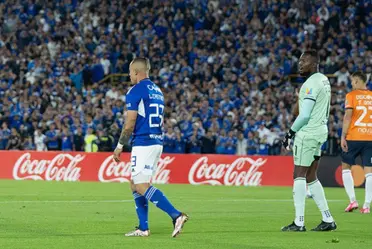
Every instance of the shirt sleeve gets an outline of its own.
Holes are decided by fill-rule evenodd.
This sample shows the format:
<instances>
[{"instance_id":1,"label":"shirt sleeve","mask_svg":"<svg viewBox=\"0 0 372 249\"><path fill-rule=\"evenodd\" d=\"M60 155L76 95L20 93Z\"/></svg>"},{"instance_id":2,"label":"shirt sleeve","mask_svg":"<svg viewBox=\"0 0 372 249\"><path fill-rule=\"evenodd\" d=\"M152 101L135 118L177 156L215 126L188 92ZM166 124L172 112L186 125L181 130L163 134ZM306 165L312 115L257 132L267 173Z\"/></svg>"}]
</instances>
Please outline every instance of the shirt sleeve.
<instances>
[{"instance_id":1,"label":"shirt sleeve","mask_svg":"<svg viewBox=\"0 0 372 249\"><path fill-rule=\"evenodd\" d=\"M136 87L132 87L128 92L126 96L126 104L127 110L138 111L138 107L141 99L140 93L139 95L138 90Z\"/></svg>"},{"instance_id":2,"label":"shirt sleeve","mask_svg":"<svg viewBox=\"0 0 372 249\"><path fill-rule=\"evenodd\" d=\"M345 109L353 109L354 107L353 98L352 94L348 93L346 96L345 105Z\"/></svg>"},{"instance_id":3,"label":"shirt sleeve","mask_svg":"<svg viewBox=\"0 0 372 249\"><path fill-rule=\"evenodd\" d=\"M291 128L294 132L298 132L303 126L307 124L310 118L312 110L313 110L315 103L315 102L309 99L305 99L303 104L304 106L299 115L296 119Z\"/></svg>"}]
</instances>

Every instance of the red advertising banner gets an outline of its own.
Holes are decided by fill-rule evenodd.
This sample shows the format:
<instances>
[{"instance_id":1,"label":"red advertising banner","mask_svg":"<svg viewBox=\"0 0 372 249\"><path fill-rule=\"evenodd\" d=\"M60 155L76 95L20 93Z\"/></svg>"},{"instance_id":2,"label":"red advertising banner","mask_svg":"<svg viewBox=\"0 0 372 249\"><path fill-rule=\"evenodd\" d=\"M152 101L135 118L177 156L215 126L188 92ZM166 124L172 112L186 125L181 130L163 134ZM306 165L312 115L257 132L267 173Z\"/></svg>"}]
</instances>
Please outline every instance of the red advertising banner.
<instances>
[{"instance_id":1,"label":"red advertising banner","mask_svg":"<svg viewBox=\"0 0 372 249\"><path fill-rule=\"evenodd\" d=\"M160 184L190 184L197 185L201 184L235 186L291 186L293 182L293 157L281 156L239 156L217 155L183 154L163 154L159 162L156 173L153 178L153 183ZM4 179L27 180L66 181L89 181L112 182L129 182L131 171L130 153L122 153L121 163L113 162L111 153L57 152L11 151L0 151L1 160L0 171L0 178Z\"/></svg>"}]
</instances>

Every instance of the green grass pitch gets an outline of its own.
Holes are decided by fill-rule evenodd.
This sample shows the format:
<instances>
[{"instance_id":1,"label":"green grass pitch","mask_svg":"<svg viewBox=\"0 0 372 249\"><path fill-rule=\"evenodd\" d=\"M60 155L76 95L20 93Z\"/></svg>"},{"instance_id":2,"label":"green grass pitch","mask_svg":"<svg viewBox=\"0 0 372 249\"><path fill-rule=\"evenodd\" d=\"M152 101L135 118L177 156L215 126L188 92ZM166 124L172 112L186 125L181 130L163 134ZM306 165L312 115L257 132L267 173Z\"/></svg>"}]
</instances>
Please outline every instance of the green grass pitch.
<instances>
[{"instance_id":1,"label":"green grass pitch","mask_svg":"<svg viewBox=\"0 0 372 249\"><path fill-rule=\"evenodd\" d=\"M176 239L171 238L172 227L171 219L151 204L149 218L151 233L150 238L127 238L122 235L137 225L135 210L128 184L108 183L75 183L28 181L0 181L0 249L17 248L38 249L107 248L170 249L197 248L230 249L251 248L256 249L299 248L372 248L372 216L358 213L344 213L343 211L347 203L343 188L325 189L331 210L339 227L338 231L325 233L284 233L279 231L282 226L292 222L294 214L292 199L292 189L288 187L236 187L173 185L162 185L158 186L179 209L190 214L190 220L185 226L182 234ZM305 219L307 228L309 230L320 222L321 217L313 200L307 199ZM364 196L364 190L358 188L357 195L361 203ZM332 239L338 239L339 243L332 243Z\"/></svg>"}]
</instances>

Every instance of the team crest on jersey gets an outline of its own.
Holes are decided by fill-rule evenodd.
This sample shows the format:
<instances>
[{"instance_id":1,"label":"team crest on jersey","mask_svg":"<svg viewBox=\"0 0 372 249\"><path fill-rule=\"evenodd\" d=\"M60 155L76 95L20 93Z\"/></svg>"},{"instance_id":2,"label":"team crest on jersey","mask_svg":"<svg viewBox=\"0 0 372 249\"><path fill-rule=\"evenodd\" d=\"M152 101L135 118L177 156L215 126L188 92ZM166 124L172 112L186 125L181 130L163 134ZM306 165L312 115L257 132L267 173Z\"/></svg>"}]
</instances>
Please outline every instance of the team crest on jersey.
<instances>
[{"instance_id":1,"label":"team crest on jersey","mask_svg":"<svg viewBox=\"0 0 372 249\"><path fill-rule=\"evenodd\" d=\"M312 88L306 88L306 95L312 94Z\"/></svg>"}]
</instances>

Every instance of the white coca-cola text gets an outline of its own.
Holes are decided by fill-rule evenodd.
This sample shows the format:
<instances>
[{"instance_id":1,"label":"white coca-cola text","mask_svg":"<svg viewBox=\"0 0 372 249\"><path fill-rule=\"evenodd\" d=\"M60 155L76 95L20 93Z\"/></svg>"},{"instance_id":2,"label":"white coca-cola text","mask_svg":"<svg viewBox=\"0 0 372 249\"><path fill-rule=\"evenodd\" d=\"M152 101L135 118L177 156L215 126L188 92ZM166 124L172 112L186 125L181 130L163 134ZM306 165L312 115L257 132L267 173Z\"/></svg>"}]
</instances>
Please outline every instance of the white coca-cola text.
<instances>
[{"instance_id":1,"label":"white coca-cola text","mask_svg":"<svg viewBox=\"0 0 372 249\"><path fill-rule=\"evenodd\" d=\"M260 167L266 163L267 159L259 158L255 160L249 157L244 157L238 158L230 164L216 164L214 163L208 164L208 157L204 156L196 160L190 169L188 179L191 184L198 185L202 184L221 185L225 185L229 186L233 185L238 186L257 186L261 184L262 176L263 172L258 171Z\"/></svg>"},{"instance_id":2,"label":"white coca-cola text","mask_svg":"<svg viewBox=\"0 0 372 249\"><path fill-rule=\"evenodd\" d=\"M40 160L35 159L31 159L31 153L25 153L19 157L15 164L13 168L13 178L17 180L32 179L32 180L63 181L79 181L81 173L81 168L76 166L83 160L86 156L78 154L74 156L69 154L64 153L58 154L53 158L49 160L42 159Z\"/></svg>"}]
</instances>

